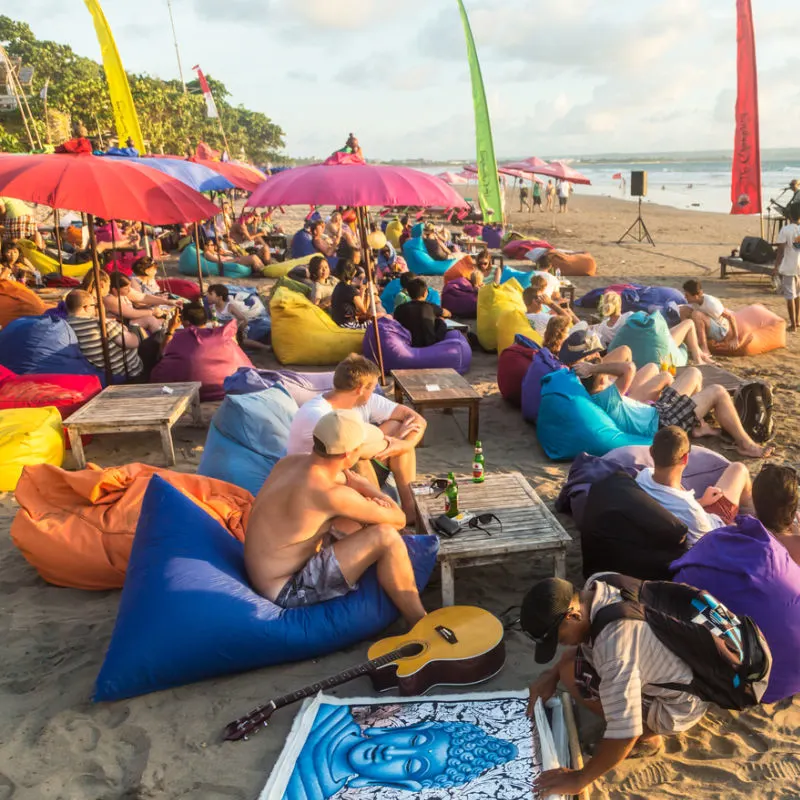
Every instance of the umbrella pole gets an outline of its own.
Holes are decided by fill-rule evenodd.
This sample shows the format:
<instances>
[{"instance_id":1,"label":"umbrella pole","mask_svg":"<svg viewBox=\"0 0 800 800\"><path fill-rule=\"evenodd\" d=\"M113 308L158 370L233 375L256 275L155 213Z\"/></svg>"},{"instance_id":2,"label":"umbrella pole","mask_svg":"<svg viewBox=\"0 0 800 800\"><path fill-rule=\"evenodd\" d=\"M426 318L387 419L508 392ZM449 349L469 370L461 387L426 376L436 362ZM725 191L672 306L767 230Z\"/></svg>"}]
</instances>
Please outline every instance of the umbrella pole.
<instances>
[{"instance_id":1,"label":"umbrella pole","mask_svg":"<svg viewBox=\"0 0 800 800\"><path fill-rule=\"evenodd\" d=\"M60 213L58 209L54 208L54 231L58 252L59 276L63 278L63 263L62 244L60 232Z\"/></svg>"},{"instance_id":2,"label":"umbrella pole","mask_svg":"<svg viewBox=\"0 0 800 800\"><path fill-rule=\"evenodd\" d=\"M142 233L144 241L146 255L152 259L152 251L151 246L148 235L146 229L146 224L142 221Z\"/></svg>"},{"instance_id":3,"label":"umbrella pole","mask_svg":"<svg viewBox=\"0 0 800 800\"><path fill-rule=\"evenodd\" d=\"M200 291L200 298L202 303L204 296L204 290L202 266L202 260L200 246L199 228L197 221L194 224L194 233L196 253L196 258L198 274L198 280Z\"/></svg>"},{"instance_id":4,"label":"umbrella pole","mask_svg":"<svg viewBox=\"0 0 800 800\"><path fill-rule=\"evenodd\" d=\"M114 263L114 272L119 274L119 263L116 250L115 227L115 220L111 219L110 224L112 243L112 256ZM126 326L122 311L122 305L121 294L118 294L118 314L120 324L124 330ZM126 382L130 379L127 362L127 357L124 351L125 349L123 341L123 365Z\"/></svg>"},{"instance_id":5,"label":"umbrella pole","mask_svg":"<svg viewBox=\"0 0 800 800\"><path fill-rule=\"evenodd\" d=\"M366 209L359 207L356 212L360 234L362 250L366 267L370 293L370 310L372 318L375 346L382 386L386 384L386 380L378 323L376 303L374 293L374 269L372 261L372 253L368 245L367 239L368 235L366 219Z\"/></svg>"},{"instance_id":6,"label":"umbrella pole","mask_svg":"<svg viewBox=\"0 0 800 800\"><path fill-rule=\"evenodd\" d=\"M105 311L100 288L100 267L97 250L97 243L94 225L94 216L90 214L88 218L89 239L91 248L94 280L99 322L100 322L101 340L106 379L106 385L110 386L113 382L113 377L108 342Z\"/></svg>"}]
</instances>

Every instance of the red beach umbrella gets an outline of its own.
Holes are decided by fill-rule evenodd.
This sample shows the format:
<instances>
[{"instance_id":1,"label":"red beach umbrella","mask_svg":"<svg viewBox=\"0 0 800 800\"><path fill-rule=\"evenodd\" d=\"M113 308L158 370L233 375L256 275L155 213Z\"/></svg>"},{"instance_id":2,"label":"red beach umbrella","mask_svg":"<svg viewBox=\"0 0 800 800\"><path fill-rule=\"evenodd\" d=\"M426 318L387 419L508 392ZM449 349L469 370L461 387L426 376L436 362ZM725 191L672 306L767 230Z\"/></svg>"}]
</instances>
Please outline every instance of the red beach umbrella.
<instances>
[{"instance_id":1,"label":"red beach umbrella","mask_svg":"<svg viewBox=\"0 0 800 800\"><path fill-rule=\"evenodd\" d=\"M130 219L158 225L192 222L214 216L219 209L201 194L175 178L135 162L86 155L56 154L32 155L0 154L0 195L61 209L72 209L108 219Z\"/></svg>"},{"instance_id":2,"label":"red beach umbrella","mask_svg":"<svg viewBox=\"0 0 800 800\"><path fill-rule=\"evenodd\" d=\"M531 170L537 174L564 180L576 184L591 185L591 181L583 175L562 161L555 161L543 167L538 167Z\"/></svg>"},{"instance_id":3,"label":"red beach umbrella","mask_svg":"<svg viewBox=\"0 0 800 800\"><path fill-rule=\"evenodd\" d=\"M523 172L531 173L540 167L544 167L548 166L547 162L537 157L530 157L530 158L519 161L502 164L501 167L505 169L516 170Z\"/></svg>"},{"instance_id":4,"label":"red beach umbrella","mask_svg":"<svg viewBox=\"0 0 800 800\"><path fill-rule=\"evenodd\" d=\"M233 184L236 188L251 192L267 180L267 176L257 168L237 162L227 162L195 159L193 161L211 169L222 175Z\"/></svg>"}]
</instances>

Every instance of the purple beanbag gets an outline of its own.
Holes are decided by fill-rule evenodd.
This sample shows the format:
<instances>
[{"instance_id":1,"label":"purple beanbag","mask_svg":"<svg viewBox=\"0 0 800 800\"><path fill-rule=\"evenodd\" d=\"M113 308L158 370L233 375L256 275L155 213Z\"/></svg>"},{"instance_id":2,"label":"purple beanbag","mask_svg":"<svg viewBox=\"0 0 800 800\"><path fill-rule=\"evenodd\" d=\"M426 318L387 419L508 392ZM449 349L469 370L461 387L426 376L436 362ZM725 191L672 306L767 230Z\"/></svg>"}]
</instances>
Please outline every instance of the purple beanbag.
<instances>
[{"instance_id":1,"label":"purple beanbag","mask_svg":"<svg viewBox=\"0 0 800 800\"><path fill-rule=\"evenodd\" d=\"M251 361L239 346L236 339L237 325L234 320L221 327L208 329L191 327L177 331L166 347L162 357L151 373L150 383L161 383L201 381L200 396L202 401L222 400L225 396L223 385L226 377L241 367L253 367Z\"/></svg>"},{"instance_id":2,"label":"purple beanbag","mask_svg":"<svg viewBox=\"0 0 800 800\"><path fill-rule=\"evenodd\" d=\"M475 318L477 314L477 304L478 290L467 278L458 278L444 285L441 295L442 306L449 311L453 316L463 318Z\"/></svg>"},{"instance_id":3,"label":"purple beanbag","mask_svg":"<svg viewBox=\"0 0 800 800\"><path fill-rule=\"evenodd\" d=\"M502 240L504 232L501 228L490 226L484 226L482 230L482 240L487 243L489 249L500 249L502 246Z\"/></svg>"},{"instance_id":4,"label":"purple beanbag","mask_svg":"<svg viewBox=\"0 0 800 800\"><path fill-rule=\"evenodd\" d=\"M521 406L523 417L527 422L536 423L538 416L542 392L541 381L544 376L561 369L565 369L564 365L546 348L542 347L535 354L522 382L521 397Z\"/></svg>"},{"instance_id":5,"label":"purple beanbag","mask_svg":"<svg viewBox=\"0 0 800 800\"><path fill-rule=\"evenodd\" d=\"M282 385L299 407L323 392L330 391L333 387L333 371L314 373L300 373L289 370L261 370L251 367L240 367L236 372L226 378L224 382L224 390L226 394L239 395L263 391L278 383Z\"/></svg>"},{"instance_id":6,"label":"purple beanbag","mask_svg":"<svg viewBox=\"0 0 800 800\"><path fill-rule=\"evenodd\" d=\"M398 322L389 318L381 318L377 321L385 372L389 372L395 369L422 369L451 368L464 375L469 369L472 355L470 346L465 337L457 331L449 331L444 340L426 348L412 348L411 343L411 334ZM363 346L363 354L377 363L378 359L375 349L375 336L372 322L365 331Z\"/></svg>"},{"instance_id":7,"label":"purple beanbag","mask_svg":"<svg viewBox=\"0 0 800 800\"><path fill-rule=\"evenodd\" d=\"M735 525L713 531L707 534L684 555L673 563L674 580L705 589L737 615L749 615L759 627L772 651L773 663L768 686L762 702L772 703L800 692L800 566L792 560L786 548L765 529L757 519L749 516L738 516Z\"/></svg>"}]
</instances>

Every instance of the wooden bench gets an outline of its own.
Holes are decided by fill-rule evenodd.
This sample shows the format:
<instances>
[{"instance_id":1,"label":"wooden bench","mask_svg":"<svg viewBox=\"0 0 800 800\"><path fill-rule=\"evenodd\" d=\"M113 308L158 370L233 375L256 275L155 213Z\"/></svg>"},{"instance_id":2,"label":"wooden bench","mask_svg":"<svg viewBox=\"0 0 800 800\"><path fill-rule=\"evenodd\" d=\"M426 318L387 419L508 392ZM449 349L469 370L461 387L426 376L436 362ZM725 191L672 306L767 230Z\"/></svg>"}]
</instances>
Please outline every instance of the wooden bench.
<instances>
[{"instance_id":1,"label":"wooden bench","mask_svg":"<svg viewBox=\"0 0 800 800\"><path fill-rule=\"evenodd\" d=\"M442 536L438 558L441 564L442 594L443 605L453 605L455 601L454 572L457 567L475 567L514 561L527 561L526 556L552 555L554 576L564 578L566 574L566 552L572 540L552 513L520 472L505 473L489 473L482 484L472 483L471 477L458 477L460 511L475 514L493 513L501 520L502 528L495 521L486 525L483 530L466 527L451 538ZM414 496L417 515L417 533L436 534L431 520L444 512L443 496L437 497L422 485L416 487Z\"/></svg>"},{"instance_id":2,"label":"wooden bench","mask_svg":"<svg viewBox=\"0 0 800 800\"><path fill-rule=\"evenodd\" d=\"M734 396L738 390L746 381L740 377L718 365L712 365L701 365L697 367L703 376L703 386L706 387L713 384L717 384L722 385L731 396ZM679 374L687 367L680 367L675 371Z\"/></svg>"},{"instance_id":3,"label":"wooden bench","mask_svg":"<svg viewBox=\"0 0 800 800\"><path fill-rule=\"evenodd\" d=\"M112 386L105 389L67 419L65 424L74 458L79 469L85 468L86 462L81 436L86 435L156 431L160 432L167 466L175 465L175 455L171 432L173 426L189 407L194 425L200 425L202 421L199 396L201 382L165 384Z\"/></svg>"},{"instance_id":4,"label":"wooden bench","mask_svg":"<svg viewBox=\"0 0 800 800\"><path fill-rule=\"evenodd\" d=\"M753 262L746 261L738 257L727 256L729 257L719 257L720 271L720 279L726 279L728 276L728 271L734 269L745 272L763 275L771 275L774 268L774 264L757 264Z\"/></svg>"}]
</instances>

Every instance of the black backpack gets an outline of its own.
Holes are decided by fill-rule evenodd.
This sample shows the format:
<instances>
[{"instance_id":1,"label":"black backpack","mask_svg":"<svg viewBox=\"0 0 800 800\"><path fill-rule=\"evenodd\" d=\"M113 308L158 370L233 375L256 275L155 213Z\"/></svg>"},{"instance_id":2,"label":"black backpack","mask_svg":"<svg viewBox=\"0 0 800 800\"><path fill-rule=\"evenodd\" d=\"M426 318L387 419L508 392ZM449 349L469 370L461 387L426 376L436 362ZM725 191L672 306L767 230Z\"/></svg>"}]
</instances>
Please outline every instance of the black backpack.
<instances>
[{"instance_id":1,"label":"black backpack","mask_svg":"<svg viewBox=\"0 0 800 800\"><path fill-rule=\"evenodd\" d=\"M685 584L656 581L642 581L615 573L604 573L597 579L621 591L622 601L606 606L598 611L591 625L591 640L595 640L606 626L621 619L645 621L664 645L689 666L694 676L690 684L668 683L656 685L664 688L687 692L722 708L739 710L759 704L766 688L772 664L771 654L762 634L750 617L738 618L708 593Z\"/></svg>"},{"instance_id":2,"label":"black backpack","mask_svg":"<svg viewBox=\"0 0 800 800\"><path fill-rule=\"evenodd\" d=\"M774 436L773 397L771 387L762 380L752 380L741 385L736 391L734 398L734 404L745 431L754 441L761 444L770 440Z\"/></svg>"}]
</instances>

